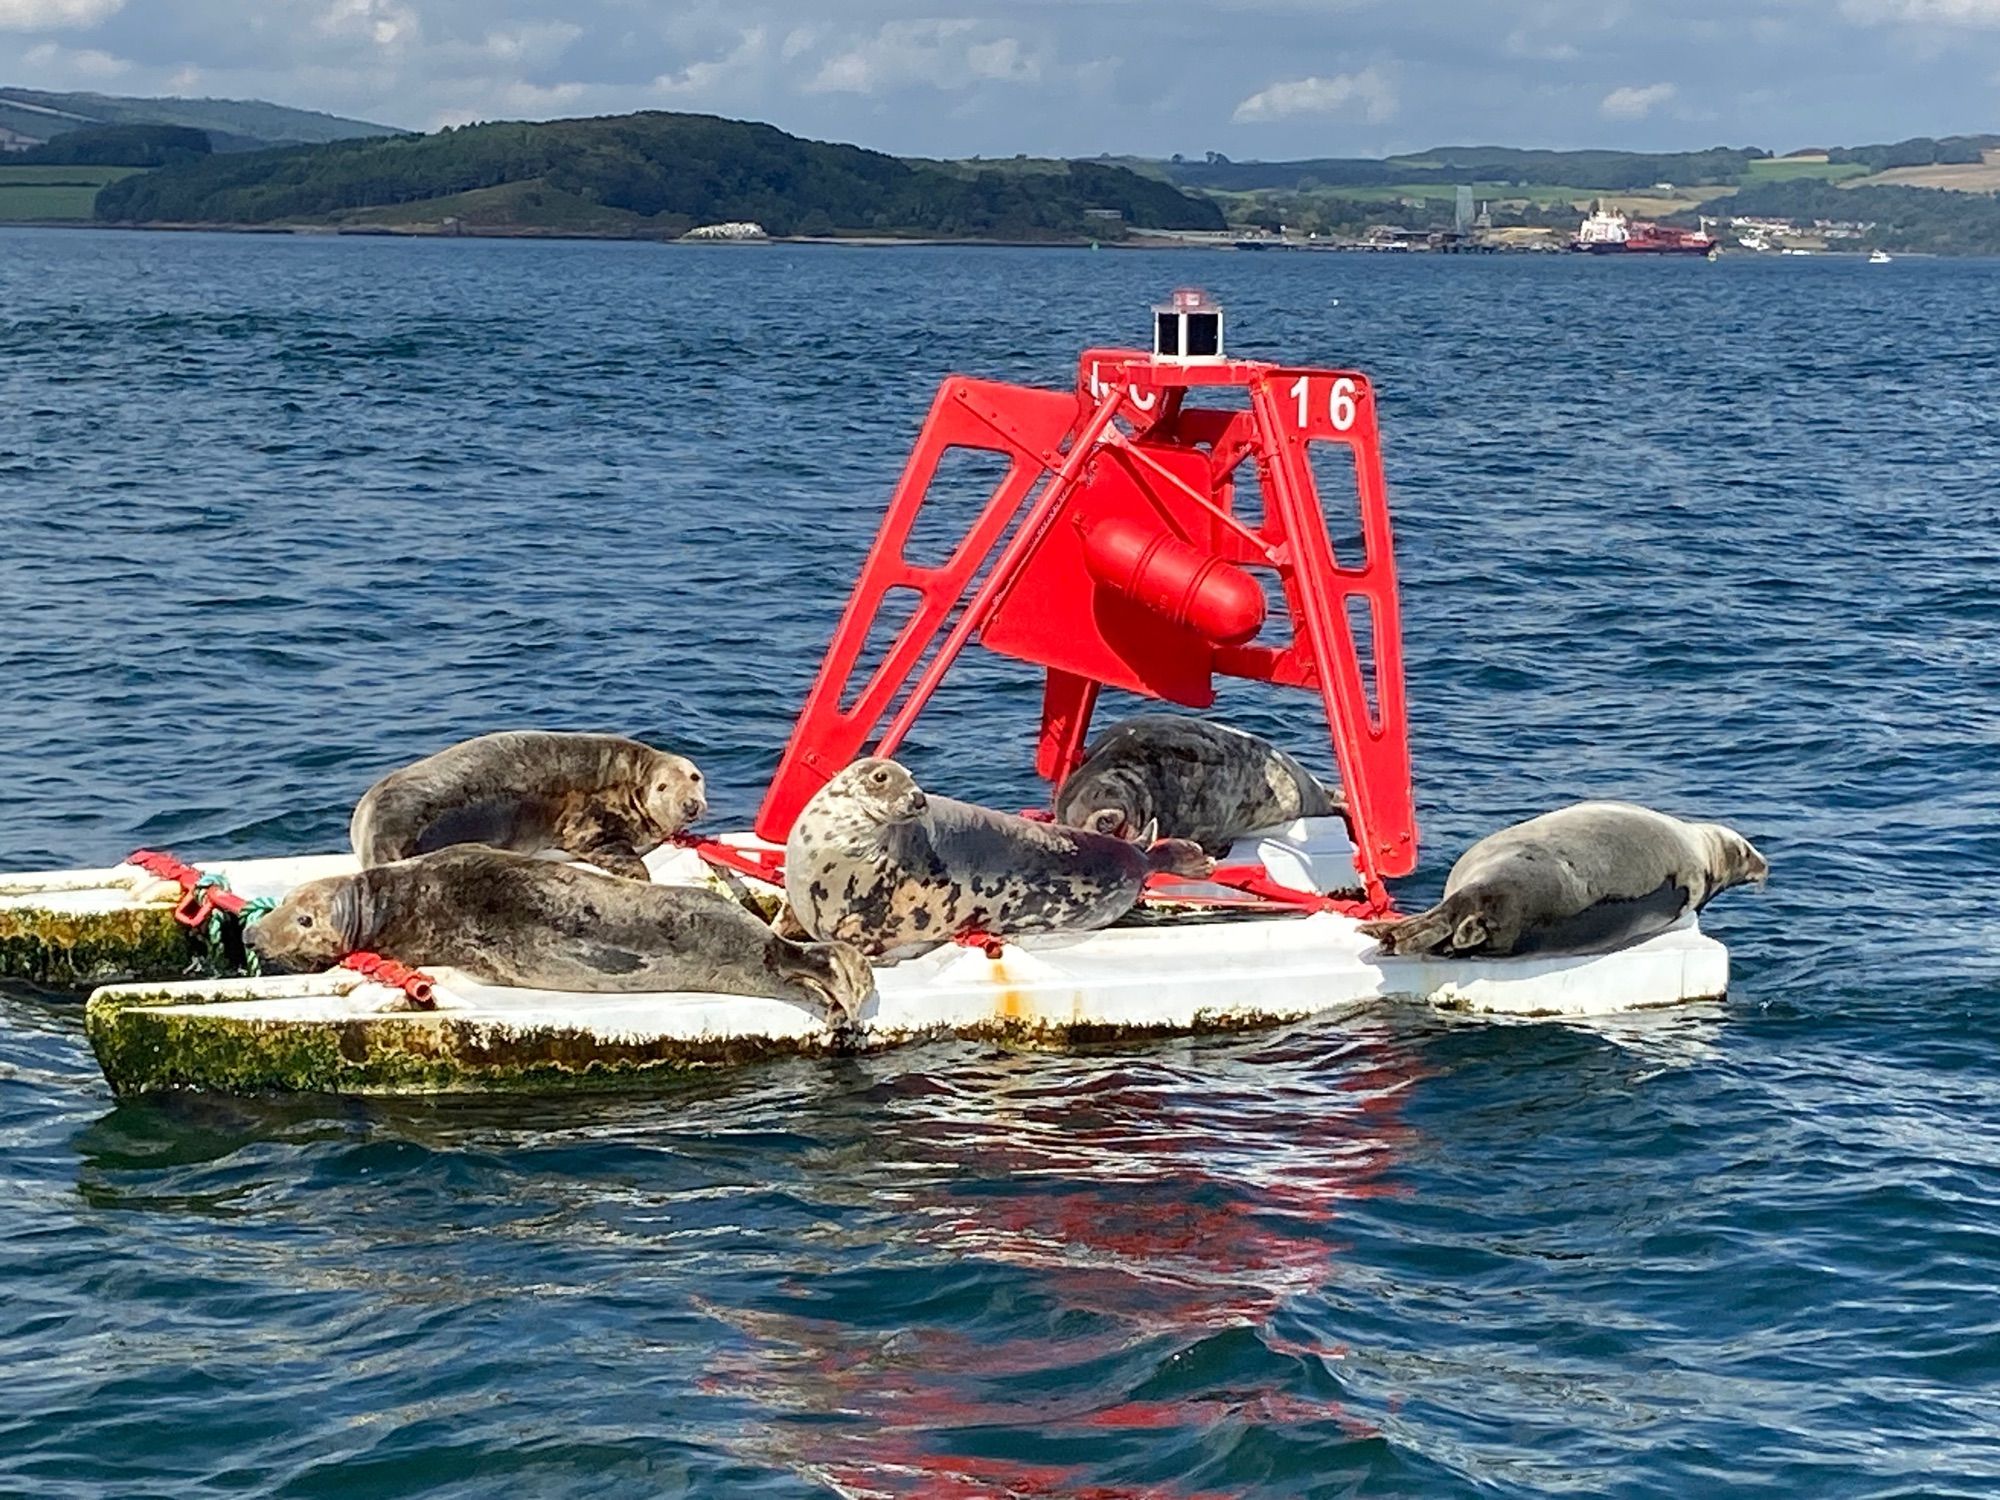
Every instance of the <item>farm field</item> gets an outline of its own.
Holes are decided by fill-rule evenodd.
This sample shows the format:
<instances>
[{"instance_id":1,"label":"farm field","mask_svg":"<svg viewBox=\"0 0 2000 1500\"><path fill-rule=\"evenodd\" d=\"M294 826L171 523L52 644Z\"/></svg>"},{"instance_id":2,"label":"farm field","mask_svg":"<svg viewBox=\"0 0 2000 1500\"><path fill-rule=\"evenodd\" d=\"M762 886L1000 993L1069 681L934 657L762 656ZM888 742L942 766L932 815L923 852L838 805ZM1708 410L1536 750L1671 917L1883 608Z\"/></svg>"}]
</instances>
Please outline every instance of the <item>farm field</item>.
<instances>
[{"instance_id":1,"label":"farm field","mask_svg":"<svg viewBox=\"0 0 2000 1500\"><path fill-rule=\"evenodd\" d=\"M1977 164L1946 164L1891 169L1859 181L1842 181L1841 186L1908 186L1967 192L1990 193L2000 189L2000 150L1983 152L1983 161Z\"/></svg>"},{"instance_id":2,"label":"farm field","mask_svg":"<svg viewBox=\"0 0 2000 1500\"><path fill-rule=\"evenodd\" d=\"M1782 180L1811 179L1838 183L1869 176L1866 165L1852 162L1838 163L1803 161L1784 158L1754 160L1747 166L1743 179L1746 184Z\"/></svg>"},{"instance_id":3,"label":"farm field","mask_svg":"<svg viewBox=\"0 0 2000 1500\"><path fill-rule=\"evenodd\" d=\"M124 177L139 169L130 167L100 166L0 166L0 223L76 220L90 220L98 191L104 184Z\"/></svg>"}]
</instances>

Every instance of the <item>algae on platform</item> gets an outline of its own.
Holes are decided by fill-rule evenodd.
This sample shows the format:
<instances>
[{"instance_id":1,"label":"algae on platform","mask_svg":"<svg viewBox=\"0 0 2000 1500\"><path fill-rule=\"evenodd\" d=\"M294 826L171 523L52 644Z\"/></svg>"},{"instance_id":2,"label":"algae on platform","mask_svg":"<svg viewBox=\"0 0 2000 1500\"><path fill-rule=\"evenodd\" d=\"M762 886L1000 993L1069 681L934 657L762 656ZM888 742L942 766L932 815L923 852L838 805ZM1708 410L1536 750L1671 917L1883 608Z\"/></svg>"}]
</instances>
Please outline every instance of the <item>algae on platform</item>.
<instances>
[{"instance_id":1,"label":"algae on platform","mask_svg":"<svg viewBox=\"0 0 2000 1500\"><path fill-rule=\"evenodd\" d=\"M120 979L156 980L182 977L203 967L200 946L174 918L171 906L127 906L107 911L68 912L26 907L0 906L0 978L15 978L52 988L86 988Z\"/></svg>"},{"instance_id":2,"label":"algae on platform","mask_svg":"<svg viewBox=\"0 0 2000 1500\"><path fill-rule=\"evenodd\" d=\"M210 997L123 992L93 995L86 1012L86 1031L106 1078L120 1096L186 1089L236 1093L299 1092L390 1094L559 1091L627 1088L679 1078L692 1071L739 1065L768 1056L830 1051L830 1038L611 1039L574 1028L540 1027L522 1030L435 1012L399 1011L340 1020L264 1020L187 1011Z\"/></svg>"}]
</instances>

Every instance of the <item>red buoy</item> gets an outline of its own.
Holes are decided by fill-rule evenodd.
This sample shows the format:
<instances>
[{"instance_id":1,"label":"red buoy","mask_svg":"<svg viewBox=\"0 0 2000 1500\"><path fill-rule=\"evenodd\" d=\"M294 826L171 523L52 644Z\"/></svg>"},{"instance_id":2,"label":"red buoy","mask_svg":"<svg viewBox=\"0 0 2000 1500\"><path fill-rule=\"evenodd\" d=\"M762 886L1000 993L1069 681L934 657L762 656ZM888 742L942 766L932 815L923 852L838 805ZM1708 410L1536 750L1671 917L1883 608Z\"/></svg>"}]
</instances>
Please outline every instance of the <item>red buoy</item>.
<instances>
[{"instance_id":1,"label":"red buoy","mask_svg":"<svg viewBox=\"0 0 2000 1500\"><path fill-rule=\"evenodd\" d=\"M1093 578L1153 612L1220 645L1241 645L1257 637L1266 617L1266 601L1258 582L1248 572L1176 537L1170 531L1150 528L1127 517L1110 517L1082 527L1084 565Z\"/></svg>"}]
</instances>

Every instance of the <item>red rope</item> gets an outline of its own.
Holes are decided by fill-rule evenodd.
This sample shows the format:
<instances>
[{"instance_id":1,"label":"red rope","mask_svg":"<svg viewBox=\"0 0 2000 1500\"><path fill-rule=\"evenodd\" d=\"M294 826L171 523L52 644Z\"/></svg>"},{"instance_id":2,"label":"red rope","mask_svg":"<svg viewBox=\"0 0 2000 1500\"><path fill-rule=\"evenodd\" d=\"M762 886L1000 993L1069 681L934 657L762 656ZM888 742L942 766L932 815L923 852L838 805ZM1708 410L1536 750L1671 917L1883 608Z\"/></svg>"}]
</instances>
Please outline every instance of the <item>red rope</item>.
<instances>
[{"instance_id":1,"label":"red rope","mask_svg":"<svg viewBox=\"0 0 2000 1500\"><path fill-rule=\"evenodd\" d=\"M396 961L371 952L357 951L341 959L341 966L353 971L374 982L402 990L416 1009L435 1010L434 978L421 971L411 969Z\"/></svg>"},{"instance_id":2,"label":"red rope","mask_svg":"<svg viewBox=\"0 0 2000 1500\"><path fill-rule=\"evenodd\" d=\"M1203 883L1221 885L1267 904L1313 912L1331 912L1360 920L1379 918L1393 911L1393 904L1386 894L1377 899L1336 897L1298 889L1278 882L1262 864L1218 865ZM1187 883L1182 876L1155 876L1149 883L1149 891ZM1183 897L1176 895L1171 899L1203 905L1203 898L1196 896Z\"/></svg>"},{"instance_id":3,"label":"red rope","mask_svg":"<svg viewBox=\"0 0 2000 1500\"><path fill-rule=\"evenodd\" d=\"M245 899L213 883L205 873L180 861L170 854L141 849L128 856L126 863L142 869L162 880L179 884L185 895L173 912L177 921L191 928L201 927L215 911L239 917L247 904Z\"/></svg>"}]
</instances>

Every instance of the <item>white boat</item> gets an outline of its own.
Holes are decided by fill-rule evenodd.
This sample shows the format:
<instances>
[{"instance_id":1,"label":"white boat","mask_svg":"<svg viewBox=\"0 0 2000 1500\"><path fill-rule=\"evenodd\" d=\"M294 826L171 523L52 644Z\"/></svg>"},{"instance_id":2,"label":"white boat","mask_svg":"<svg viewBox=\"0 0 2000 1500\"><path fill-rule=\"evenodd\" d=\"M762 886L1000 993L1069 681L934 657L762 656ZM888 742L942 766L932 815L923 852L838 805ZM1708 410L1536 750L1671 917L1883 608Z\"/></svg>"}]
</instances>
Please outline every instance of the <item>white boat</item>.
<instances>
[{"instance_id":1,"label":"white boat","mask_svg":"<svg viewBox=\"0 0 2000 1500\"><path fill-rule=\"evenodd\" d=\"M1867 259L1868 264L1886 264L1891 262L1893 257L1884 250L1876 249L1870 253Z\"/></svg>"}]
</instances>

